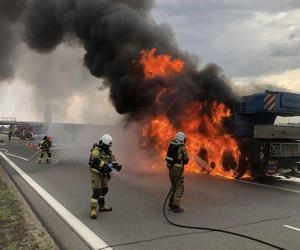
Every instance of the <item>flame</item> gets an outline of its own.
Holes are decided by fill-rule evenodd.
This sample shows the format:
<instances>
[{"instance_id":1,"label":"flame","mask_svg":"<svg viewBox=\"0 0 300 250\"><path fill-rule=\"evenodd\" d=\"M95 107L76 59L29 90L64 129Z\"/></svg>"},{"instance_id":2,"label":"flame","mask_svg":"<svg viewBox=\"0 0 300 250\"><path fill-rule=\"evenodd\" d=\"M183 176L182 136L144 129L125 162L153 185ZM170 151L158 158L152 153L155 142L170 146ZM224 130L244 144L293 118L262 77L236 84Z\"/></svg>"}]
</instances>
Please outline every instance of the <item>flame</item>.
<instances>
[{"instance_id":1,"label":"flame","mask_svg":"<svg viewBox=\"0 0 300 250\"><path fill-rule=\"evenodd\" d=\"M184 132L187 136L187 146L190 157L190 161L187 168L189 172L199 173L203 171L211 174L224 176L230 178L234 178L234 166L230 165L230 169L224 169L224 155L229 154L233 161L237 166L240 153L236 140L223 129L223 120L231 116L230 110L222 103L218 103L216 102L194 102L187 105L184 112L176 117L176 127L170 120L166 114L161 114L151 118L142 129L141 133L142 137L152 144L163 160L165 158L168 146L170 141L178 131ZM164 78L174 77L182 72L184 67L184 62L178 59L173 59L168 55L155 55L156 49L147 50L141 52L142 56L140 61L144 68L144 74L146 79L153 79L157 77L166 77ZM159 105L162 96L169 93L175 89L170 86L160 88L156 96L156 104ZM207 110L210 111L208 115Z\"/></svg>"},{"instance_id":2,"label":"flame","mask_svg":"<svg viewBox=\"0 0 300 250\"><path fill-rule=\"evenodd\" d=\"M150 50L143 50L141 53L141 59L140 61L144 69L144 74L146 79L153 79L157 77L171 77L176 75L182 72L184 67L184 63L182 60L178 59L174 59L174 60L168 55L155 55L156 51L158 50L154 48Z\"/></svg>"},{"instance_id":3,"label":"flame","mask_svg":"<svg viewBox=\"0 0 300 250\"><path fill-rule=\"evenodd\" d=\"M207 114L203 115L198 115L210 104L196 102L187 108L181 119L178 128L173 125L165 115L160 115L150 121L142 130L142 134L144 137L151 138L155 141L155 149L159 152L161 157L165 158L168 145L170 141L179 130L183 131L187 136L187 146L190 157L190 161L187 168L189 172L199 173L204 170L213 175L220 175L233 179L234 171L225 171L223 168L223 154L226 152L231 152L235 162L238 162L240 154L237 143L233 137L222 130L222 120L225 118L230 116L230 110L226 108L224 104L217 104L215 101L210 108L212 109L213 116L209 117ZM199 158L198 155L201 149L205 149L207 153L207 159L199 159ZM199 165L199 160L202 161ZM202 164L202 168L199 166Z\"/></svg>"},{"instance_id":4,"label":"flame","mask_svg":"<svg viewBox=\"0 0 300 250\"><path fill-rule=\"evenodd\" d=\"M142 130L142 135L144 138L148 138L153 139L154 143L155 142L154 146L157 151L160 152L161 157L164 159L165 155L166 155L167 151L168 144L173 137L176 132L176 130L171 123L167 117L163 115L160 115L155 118L152 119Z\"/></svg>"}]
</instances>

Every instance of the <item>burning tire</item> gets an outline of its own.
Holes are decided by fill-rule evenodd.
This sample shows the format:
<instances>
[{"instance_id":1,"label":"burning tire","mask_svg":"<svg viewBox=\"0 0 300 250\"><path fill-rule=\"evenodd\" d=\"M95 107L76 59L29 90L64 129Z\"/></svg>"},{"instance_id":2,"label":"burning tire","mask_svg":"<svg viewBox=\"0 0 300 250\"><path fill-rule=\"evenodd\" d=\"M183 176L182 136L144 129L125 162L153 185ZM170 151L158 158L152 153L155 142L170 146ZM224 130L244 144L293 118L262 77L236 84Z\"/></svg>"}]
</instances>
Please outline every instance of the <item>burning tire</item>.
<instances>
[{"instance_id":1,"label":"burning tire","mask_svg":"<svg viewBox=\"0 0 300 250\"><path fill-rule=\"evenodd\" d=\"M238 168L237 169L237 164L232 152L230 151L226 151L223 153L222 160L222 167L224 171L232 171L236 172Z\"/></svg>"}]
</instances>

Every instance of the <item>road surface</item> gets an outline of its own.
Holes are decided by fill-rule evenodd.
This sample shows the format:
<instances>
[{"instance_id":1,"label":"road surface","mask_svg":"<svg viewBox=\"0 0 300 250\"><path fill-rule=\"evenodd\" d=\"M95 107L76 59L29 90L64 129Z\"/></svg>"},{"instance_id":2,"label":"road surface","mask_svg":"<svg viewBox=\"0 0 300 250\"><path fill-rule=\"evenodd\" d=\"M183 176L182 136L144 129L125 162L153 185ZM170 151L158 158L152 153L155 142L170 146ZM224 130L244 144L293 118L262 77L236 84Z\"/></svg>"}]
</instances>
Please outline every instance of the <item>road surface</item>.
<instances>
[{"instance_id":1,"label":"road surface","mask_svg":"<svg viewBox=\"0 0 300 250\"><path fill-rule=\"evenodd\" d=\"M170 225L163 219L162 208L163 202L169 188L168 178L165 170L156 175L132 170L138 168L138 163L132 162L124 167L123 171L118 174L114 174L110 184L110 190L107 197L107 201L113 208L112 213L100 213L97 220L91 220L89 216L89 199L90 195L89 180L89 169L87 163L89 148L72 148L55 150L52 165L38 165L36 158L26 162L36 151L28 142L14 140L9 142L5 141L1 146L1 152L11 154L6 156L27 175L56 200L81 223L85 226L108 246L114 249L246 249L273 249L254 241L222 233L178 228ZM266 180L259 183L229 180L209 176L193 175L187 175L183 203L186 212L182 214L167 213L172 221L182 224L223 229L243 234L263 240L283 248L296 250L300 249L300 183L275 180ZM61 249L87 249L91 247L85 239L60 216L59 212L49 206L6 160L1 159L1 163L14 181Z\"/></svg>"}]
</instances>

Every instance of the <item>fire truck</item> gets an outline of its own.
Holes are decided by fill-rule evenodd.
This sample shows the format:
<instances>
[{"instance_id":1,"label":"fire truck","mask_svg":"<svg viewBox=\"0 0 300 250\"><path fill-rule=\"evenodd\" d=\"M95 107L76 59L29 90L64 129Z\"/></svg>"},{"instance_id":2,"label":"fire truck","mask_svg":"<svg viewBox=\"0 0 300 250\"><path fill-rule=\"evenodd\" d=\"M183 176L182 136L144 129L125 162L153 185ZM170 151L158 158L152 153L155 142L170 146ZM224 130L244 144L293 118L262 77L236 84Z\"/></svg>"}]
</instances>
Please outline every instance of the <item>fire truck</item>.
<instances>
[{"instance_id":1,"label":"fire truck","mask_svg":"<svg viewBox=\"0 0 300 250\"><path fill-rule=\"evenodd\" d=\"M298 124L288 124L276 125L275 121L277 117L291 117L300 116L300 94L280 92L265 91L265 92L242 97L235 105L234 110L234 134L238 141L240 146L241 153L239 174L238 177L243 175L247 169L251 169L254 176L281 174L287 177L294 176L300 176L300 119Z\"/></svg>"}]
</instances>

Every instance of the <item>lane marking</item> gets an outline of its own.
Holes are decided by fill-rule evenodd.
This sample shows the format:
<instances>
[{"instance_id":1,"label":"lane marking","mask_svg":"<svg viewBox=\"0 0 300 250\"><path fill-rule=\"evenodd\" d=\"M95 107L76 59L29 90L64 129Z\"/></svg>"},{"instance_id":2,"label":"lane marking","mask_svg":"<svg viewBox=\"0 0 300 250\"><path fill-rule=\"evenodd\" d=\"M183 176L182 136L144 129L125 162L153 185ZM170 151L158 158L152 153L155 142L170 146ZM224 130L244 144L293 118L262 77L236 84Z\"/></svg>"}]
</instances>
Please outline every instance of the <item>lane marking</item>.
<instances>
[{"instance_id":1,"label":"lane marking","mask_svg":"<svg viewBox=\"0 0 300 250\"><path fill-rule=\"evenodd\" d=\"M249 184L254 185L265 187L272 188L272 189L276 189L284 191L292 192L295 193L300 194L300 190L295 190L284 188L273 186L268 185L259 183L246 181L240 180L235 180L235 181Z\"/></svg>"},{"instance_id":2,"label":"lane marking","mask_svg":"<svg viewBox=\"0 0 300 250\"><path fill-rule=\"evenodd\" d=\"M294 226L284 225L284 227L297 231L299 231L300 233L300 228L292 227Z\"/></svg>"},{"instance_id":3,"label":"lane marking","mask_svg":"<svg viewBox=\"0 0 300 250\"><path fill-rule=\"evenodd\" d=\"M60 203L52 196L22 170L13 162L2 152L0 152L0 156L24 179L39 195L43 200L57 212L65 222L71 226L71 227L81 239L93 249L97 250L103 248L107 249L112 250L106 243L91 230L77 218Z\"/></svg>"},{"instance_id":4,"label":"lane marking","mask_svg":"<svg viewBox=\"0 0 300 250\"><path fill-rule=\"evenodd\" d=\"M39 149L37 152L36 152L29 158L22 157L14 154L8 153L8 149L2 148L0 148L1 151L4 151L5 154L9 156L23 160L27 162L30 162L35 156L41 152ZM58 147L56 148L51 149L51 151L56 151L64 149L72 149L68 147Z\"/></svg>"},{"instance_id":5,"label":"lane marking","mask_svg":"<svg viewBox=\"0 0 300 250\"><path fill-rule=\"evenodd\" d=\"M6 155L16 158L29 162L39 153L41 152L39 151L35 152L29 159L16 155L8 153L8 150L3 148L0 148L1 151L4 151L5 155Z\"/></svg>"}]
</instances>

